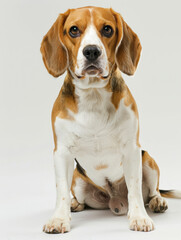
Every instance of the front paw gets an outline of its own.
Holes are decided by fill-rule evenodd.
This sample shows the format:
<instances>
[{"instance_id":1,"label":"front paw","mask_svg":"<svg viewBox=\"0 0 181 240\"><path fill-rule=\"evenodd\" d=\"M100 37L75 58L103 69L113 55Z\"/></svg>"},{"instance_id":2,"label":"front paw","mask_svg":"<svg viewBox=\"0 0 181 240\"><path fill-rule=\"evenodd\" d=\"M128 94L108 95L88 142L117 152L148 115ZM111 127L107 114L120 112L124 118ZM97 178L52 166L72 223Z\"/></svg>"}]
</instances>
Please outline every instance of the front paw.
<instances>
[{"instance_id":1,"label":"front paw","mask_svg":"<svg viewBox=\"0 0 181 240\"><path fill-rule=\"evenodd\" d=\"M68 219L62 218L52 218L54 219L50 219L47 224L44 225L43 230L44 232L49 233L62 233L69 232L70 230L70 221L68 217Z\"/></svg>"},{"instance_id":2,"label":"front paw","mask_svg":"<svg viewBox=\"0 0 181 240\"><path fill-rule=\"evenodd\" d=\"M147 216L145 217L134 217L130 218L130 229L136 231L142 231L146 232L154 230L154 225L152 219Z\"/></svg>"}]
</instances>

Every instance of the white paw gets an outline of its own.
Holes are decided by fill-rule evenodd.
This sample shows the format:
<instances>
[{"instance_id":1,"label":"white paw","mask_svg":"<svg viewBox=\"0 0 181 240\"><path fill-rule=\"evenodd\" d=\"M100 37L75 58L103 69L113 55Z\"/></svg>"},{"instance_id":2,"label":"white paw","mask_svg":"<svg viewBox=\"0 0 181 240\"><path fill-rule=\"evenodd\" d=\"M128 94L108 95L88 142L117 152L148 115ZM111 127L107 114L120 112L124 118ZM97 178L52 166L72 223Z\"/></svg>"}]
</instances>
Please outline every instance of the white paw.
<instances>
[{"instance_id":1,"label":"white paw","mask_svg":"<svg viewBox=\"0 0 181 240\"><path fill-rule=\"evenodd\" d=\"M136 231L142 231L146 232L154 230L154 226L153 222L150 218L146 216L147 217L136 217L130 218L130 229Z\"/></svg>"},{"instance_id":2,"label":"white paw","mask_svg":"<svg viewBox=\"0 0 181 240\"><path fill-rule=\"evenodd\" d=\"M50 219L47 224L44 225L43 230L44 232L49 233L62 233L69 232L70 230L70 221L68 217L68 219L58 218L52 218L54 219Z\"/></svg>"},{"instance_id":3,"label":"white paw","mask_svg":"<svg viewBox=\"0 0 181 240\"><path fill-rule=\"evenodd\" d=\"M157 213L161 213L165 212L168 208L168 206L167 202L163 197L159 196L156 196L152 198L149 203L149 209L154 212Z\"/></svg>"}]
</instances>

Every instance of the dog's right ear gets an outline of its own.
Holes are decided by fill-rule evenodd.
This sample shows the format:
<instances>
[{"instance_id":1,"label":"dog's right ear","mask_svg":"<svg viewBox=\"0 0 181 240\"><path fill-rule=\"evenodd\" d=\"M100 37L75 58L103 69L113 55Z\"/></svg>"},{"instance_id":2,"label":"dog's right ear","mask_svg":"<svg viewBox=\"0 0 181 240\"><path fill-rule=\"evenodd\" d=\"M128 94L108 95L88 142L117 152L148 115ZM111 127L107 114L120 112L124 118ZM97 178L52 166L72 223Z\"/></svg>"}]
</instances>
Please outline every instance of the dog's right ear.
<instances>
[{"instance_id":1,"label":"dog's right ear","mask_svg":"<svg viewBox=\"0 0 181 240\"><path fill-rule=\"evenodd\" d=\"M62 41L63 33L63 27L67 17L68 17L70 10L69 10L63 14L60 14L55 22L46 35L45 35L41 44L41 48L40 49L44 63L49 73L55 77L57 77L61 75L66 71L68 63L68 54L67 50Z\"/></svg>"}]
</instances>

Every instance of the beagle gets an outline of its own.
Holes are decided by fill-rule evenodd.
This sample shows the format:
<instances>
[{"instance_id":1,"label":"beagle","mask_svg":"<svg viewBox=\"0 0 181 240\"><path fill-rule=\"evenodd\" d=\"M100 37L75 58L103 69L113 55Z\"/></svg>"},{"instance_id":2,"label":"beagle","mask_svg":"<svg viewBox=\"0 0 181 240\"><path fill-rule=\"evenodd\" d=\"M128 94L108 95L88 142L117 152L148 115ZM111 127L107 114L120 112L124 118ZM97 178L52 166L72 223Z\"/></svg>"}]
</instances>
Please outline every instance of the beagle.
<instances>
[{"instance_id":1,"label":"beagle","mask_svg":"<svg viewBox=\"0 0 181 240\"><path fill-rule=\"evenodd\" d=\"M52 114L52 125L55 145L54 156L57 196L56 207L53 215L43 229L46 233L62 233L70 231L71 211L81 211L87 206L97 209L103 209L110 208L113 213L117 215L128 214L130 230L138 231L150 231L154 229L153 222L146 212L144 205L148 205L153 212L163 212L168 208L167 203L162 196L180 198L180 194L173 191L159 191L159 169L155 161L147 152L142 150L139 141L139 128L138 111L135 101L121 75L121 71L128 75L133 75L137 67L142 47L139 38L127 24L120 14L111 9L95 7L85 7L66 11L59 15L56 21L44 37L40 47L44 63L49 73L57 78L67 70L63 85L53 107ZM70 194L70 189L74 197L71 201ZM74 170L74 159L78 165Z\"/></svg>"}]
</instances>

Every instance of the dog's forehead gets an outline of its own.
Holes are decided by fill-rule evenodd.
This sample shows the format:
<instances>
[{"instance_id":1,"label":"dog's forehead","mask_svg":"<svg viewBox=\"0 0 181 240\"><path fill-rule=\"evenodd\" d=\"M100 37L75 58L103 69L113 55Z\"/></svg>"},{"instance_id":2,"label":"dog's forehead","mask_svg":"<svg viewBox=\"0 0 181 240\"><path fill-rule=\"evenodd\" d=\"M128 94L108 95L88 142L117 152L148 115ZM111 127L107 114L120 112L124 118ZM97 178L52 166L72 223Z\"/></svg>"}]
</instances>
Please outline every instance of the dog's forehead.
<instances>
[{"instance_id":1,"label":"dog's forehead","mask_svg":"<svg viewBox=\"0 0 181 240\"><path fill-rule=\"evenodd\" d=\"M106 21L105 24L108 20L108 22L112 22L112 23L116 24L116 21L110 9L106 8L92 8L92 11L91 11L93 19L96 21L96 20L100 20L101 19L102 21Z\"/></svg>"},{"instance_id":2,"label":"dog's forehead","mask_svg":"<svg viewBox=\"0 0 181 240\"><path fill-rule=\"evenodd\" d=\"M84 8L82 9L74 9L70 10L69 16L67 18L65 23L65 27L69 27L74 25L78 25L87 26L91 20L91 13L89 9L90 8Z\"/></svg>"},{"instance_id":3,"label":"dog's forehead","mask_svg":"<svg viewBox=\"0 0 181 240\"><path fill-rule=\"evenodd\" d=\"M85 27L86 27L91 23L93 23L95 25L97 25L97 23L107 24L111 23L115 25L116 23L116 21L110 9L105 8L91 7L86 7L84 8L72 9L69 14L65 23L65 27L68 27L74 25L81 25Z\"/></svg>"}]
</instances>

